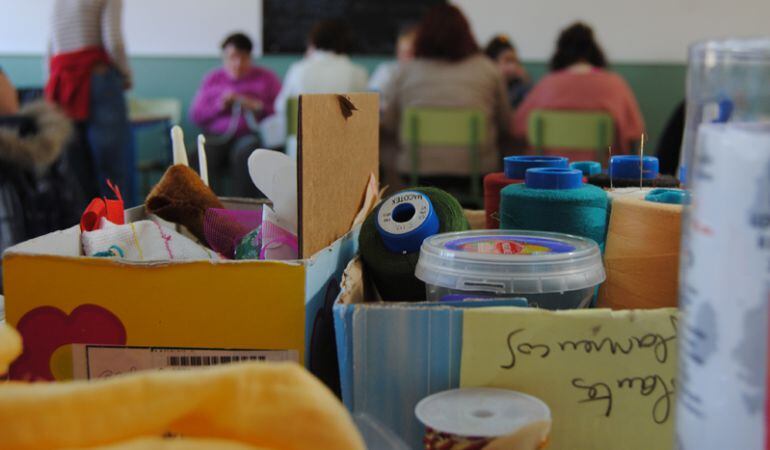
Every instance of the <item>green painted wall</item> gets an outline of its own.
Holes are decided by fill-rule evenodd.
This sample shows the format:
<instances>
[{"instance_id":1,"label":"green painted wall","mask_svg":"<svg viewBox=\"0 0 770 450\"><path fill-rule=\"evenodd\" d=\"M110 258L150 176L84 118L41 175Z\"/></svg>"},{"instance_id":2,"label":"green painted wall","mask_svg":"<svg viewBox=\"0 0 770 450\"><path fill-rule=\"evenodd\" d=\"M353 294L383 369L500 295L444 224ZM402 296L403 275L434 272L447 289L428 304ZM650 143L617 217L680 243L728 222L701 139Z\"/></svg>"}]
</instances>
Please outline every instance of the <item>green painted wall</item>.
<instances>
[{"instance_id":1,"label":"green painted wall","mask_svg":"<svg viewBox=\"0 0 770 450\"><path fill-rule=\"evenodd\" d=\"M684 98L685 65L671 64L617 64L612 67L627 80L636 95L646 122L649 141L654 149L665 122L677 103ZM219 60L215 58L181 58L135 57L130 61L135 74L135 85L130 95L141 97L175 97L182 100L186 111L188 105L204 74L209 70L218 66ZM43 64L40 56L0 56L0 64L17 86L28 86L41 85L43 81ZM299 55L286 55L282 56L265 56L256 62L273 70L280 76L284 76L290 64L298 59ZM536 80L546 72L546 64L540 61L524 64ZM355 61L363 65L371 72L385 57L355 57ZM185 122L184 127L193 130L189 123Z\"/></svg>"}]
</instances>

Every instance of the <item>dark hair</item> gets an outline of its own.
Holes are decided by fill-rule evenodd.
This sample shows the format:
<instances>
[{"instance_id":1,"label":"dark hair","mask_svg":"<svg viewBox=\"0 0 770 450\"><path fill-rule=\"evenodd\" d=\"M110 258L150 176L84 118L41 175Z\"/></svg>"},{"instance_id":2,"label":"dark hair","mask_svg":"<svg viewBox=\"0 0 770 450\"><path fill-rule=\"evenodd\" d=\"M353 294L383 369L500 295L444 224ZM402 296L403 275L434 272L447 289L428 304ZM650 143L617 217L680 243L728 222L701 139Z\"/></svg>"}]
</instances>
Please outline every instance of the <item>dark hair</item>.
<instances>
[{"instance_id":1,"label":"dark hair","mask_svg":"<svg viewBox=\"0 0 770 450\"><path fill-rule=\"evenodd\" d=\"M347 54L351 52L353 44L352 32L350 28L344 20L338 19L327 19L316 22L309 35L309 43L319 50L324 50L331 51L338 54Z\"/></svg>"},{"instance_id":2,"label":"dark hair","mask_svg":"<svg viewBox=\"0 0 770 450\"><path fill-rule=\"evenodd\" d=\"M471 31L469 23L461 11L454 5L442 4L433 7L425 15L420 23L415 42L415 56L423 58L459 61L478 52L479 47Z\"/></svg>"},{"instance_id":3,"label":"dark hair","mask_svg":"<svg viewBox=\"0 0 770 450\"><path fill-rule=\"evenodd\" d=\"M591 27L581 22L577 22L562 31L557 42L556 50L550 61L550 67L552 71L561 70L581 61L585 61L593 66L602 68L608 66L604 53L595 39L593 31Z\"/></svg>"},{"instance_id":4,"label":"dark hair","mask_svg":"<svg viewBox=\"0 0 770 450\"><path fill-rule=\"evenodd\" d=\"M242 52L251 53L253 49L253 45L252 41L248 36L243 33L234 33L225 38L221 46L222 50L231 45L237 50Z\"/></svg>"},{"instance_id":5,"label":"dark hair","mask_svg":"<svg viewBox=\"0 0 770 450\"><path fill-rule=\"evenodd\" d=\"M496 60L499 55L503 52L507 50L515 50L515 48L508 37L504 35L497 35L490 40L487 45L484 51L487 56L492 60Z\"/></svg>"}]
</instances>

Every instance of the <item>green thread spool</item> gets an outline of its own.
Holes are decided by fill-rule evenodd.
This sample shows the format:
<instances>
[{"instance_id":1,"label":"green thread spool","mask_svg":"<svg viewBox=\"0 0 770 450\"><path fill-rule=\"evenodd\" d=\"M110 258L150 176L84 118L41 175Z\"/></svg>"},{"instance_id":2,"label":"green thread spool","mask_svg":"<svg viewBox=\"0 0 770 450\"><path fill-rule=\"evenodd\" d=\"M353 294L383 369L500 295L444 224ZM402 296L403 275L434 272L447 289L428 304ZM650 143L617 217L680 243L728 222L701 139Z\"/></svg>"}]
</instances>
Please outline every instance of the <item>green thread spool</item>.
<instances>
[{"instance_id":1,"label":"green thread spool","mask_svg":"<svg viewBox=\"0 0 770 450\"><path fill-rule=\"evenodd\" d=\"M526 175L527 179L525 184L507 186L501 192L501 205L500 212L502 229L532 230L564 233L593 239L603 248L607 223L607 194L600 188L590 185L584 185L582 181L582 172L572 169L529 169Z\"/></svg>"},{"instance_id":2,"label":"green thread spool","mask_svg":"<svg viewBox=\"0 0 770 450\"><path fill-rule=\"evenodd\" d=\"M359 237L359 245L362 259L367 271L384 301L424 301L426 297L425 284L416 278L414 274L419 257L419 249L410 253L393 253L386 248L377 229L376 221L380 206L368 215L362 227ZM439 220L439 233L468 230L470 228L460 203L450 194L440 189L427 187L420 187L407 189L427 195Z\"/></svg>"}]
</instances>

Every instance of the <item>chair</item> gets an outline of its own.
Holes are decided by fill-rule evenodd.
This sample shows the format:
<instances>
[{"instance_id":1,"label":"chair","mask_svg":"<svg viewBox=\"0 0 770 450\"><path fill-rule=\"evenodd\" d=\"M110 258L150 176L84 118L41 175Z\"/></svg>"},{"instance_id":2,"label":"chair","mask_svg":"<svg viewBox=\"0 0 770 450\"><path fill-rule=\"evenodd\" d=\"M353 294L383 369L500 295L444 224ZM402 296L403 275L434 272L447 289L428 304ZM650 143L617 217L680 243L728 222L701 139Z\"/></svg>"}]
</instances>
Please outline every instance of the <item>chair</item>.
<instances>
[{"instance_id":1,"label":"chair","mask_svg":"<svg viewBox=\"0 0 770 450\"><path fill-rule=\"evenodd\" d=\"M571 157L571 159L590 159L580 157L574 158L576 154L593 152L593 158L600 162L606 160L606 153L609 146L614 142L615 130L612 116L602 111L533 110L528 119L528 139L531 147L539 154L547 153Z\"/></svg>"},{"instance_id":2,"label":"chair","mask_svg":"<svg viewBox=\"0 0 770 450\"><path fill-rule=\"evenodd\" d=\"M143 195L149 192L150 187L150 176L154 173L162 174L170 164L172 152L170 136L170 129L180 122L182 114L182 105L180 100L173 98L128 98L129 117L132 133L132 158L137 171L141 178L141 191ZM137 136L140 131L159 126L163 126L163 148L160 152L156 146L149 153L149 158L144 158L138 150ZM135 178L134 185L138 184Z\"/></svg>"},{"instance_id":3,"label":"chair","mask_svg":"<svg viewBox=\"0 0 770 450\"><path fill-rule=\"evenodd\" d=\"M479 208L483 202L481 182L480 154L480 148L486 139L486 117L481 110L470 108L411 107L406 109L402 117L401 130L402 140L408 143L411 161L410 182L413 186L418 184L420 176L420 149L428 146L451 147L464 147L468 149L471 166L470 181L470 198L460 198L461 203L473 204Z\"/></svg>"},{"instance_id":4,"label":"chair","mask_svg":"<svg viewBox=\"0 0 770 450\"><path fill-rule=\"evenodd\" d=\"M298 97L292 97L287 100L286 116L287 124L287 136L296 136L298 133Z\"/></svg>"}]
</instances>

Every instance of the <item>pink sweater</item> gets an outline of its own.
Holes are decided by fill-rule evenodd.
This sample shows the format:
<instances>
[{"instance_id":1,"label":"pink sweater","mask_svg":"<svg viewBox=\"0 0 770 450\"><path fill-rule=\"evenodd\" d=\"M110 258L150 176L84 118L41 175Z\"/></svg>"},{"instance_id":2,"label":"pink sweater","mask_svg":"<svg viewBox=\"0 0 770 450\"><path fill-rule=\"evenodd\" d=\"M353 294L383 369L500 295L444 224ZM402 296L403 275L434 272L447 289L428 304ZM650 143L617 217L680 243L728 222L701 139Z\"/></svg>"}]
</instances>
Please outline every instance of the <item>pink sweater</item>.
<instances>
[{"instance_id":1,"label":"pink sweater","mask_svg":"<svg viewBox=\"0 0 770 450\"><path fill-rule=\"evenodd\" d=\"M634 95L625 81L617 74L601 69L594 69L588 72L578 72L567 69L549 74L540 80L516 110L513 121L514 136L525 138L527 133L527 121L531 111L537 109L576 110L602 110L608 112L613 118L616 129L616 141L612 146L626 153L630 143L639 139L644 129L644 122Z\"/></svg>"},{"instance_id":2,"label":"pink sweater","mask_svg":"<svg viewBox=\"0 0 770 450\"><path fill-rule=\"evenodd\" d=\"M222 134L226 132L231 119L231 110L223 108L222 98L226 94L231 92L257 98L263 102L264 109L255 117L259 120L274 113L273 104L281 88L280 79L272 72L266 69L254 66L246 75L238 79L234 79L222 68L216 69L206 75L192 103L190 110L190 119L207 133L216 134ZM248 133L248 127L244 117L242 116L235 136L240 136Z\"/></svg>"}]
</instances>

